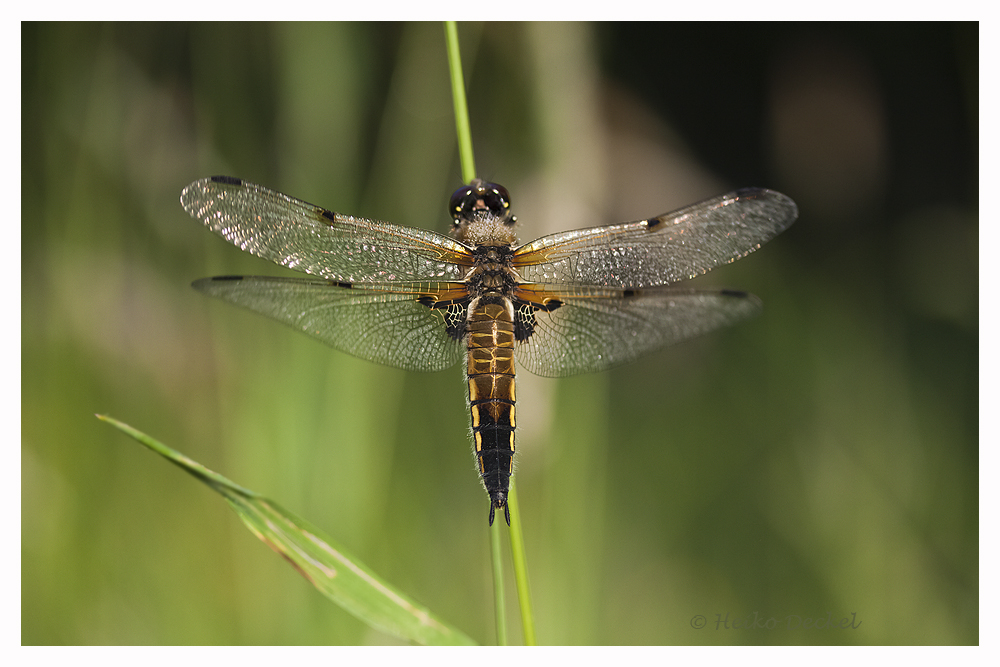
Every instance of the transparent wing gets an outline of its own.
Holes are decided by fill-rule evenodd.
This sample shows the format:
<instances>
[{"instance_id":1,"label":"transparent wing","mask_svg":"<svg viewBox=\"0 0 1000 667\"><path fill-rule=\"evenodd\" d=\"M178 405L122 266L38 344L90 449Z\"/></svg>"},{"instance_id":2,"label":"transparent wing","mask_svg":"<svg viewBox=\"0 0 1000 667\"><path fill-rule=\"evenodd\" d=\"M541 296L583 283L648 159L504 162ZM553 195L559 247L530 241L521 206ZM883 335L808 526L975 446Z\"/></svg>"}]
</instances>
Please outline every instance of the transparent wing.
<instances>
[{"instance_id":1,"label":"transparent wing","mask_svg":"<svg viewBox=\"0 0 1000 667\"><path fill-rule=\"evenodd\" d=\"M382 286L378 289L340 287L327 281L270 277L233 276L201 279L192 284L198 290L275 319L349 354L378 363L408 370L435 371L447 368L458 362L466 352L465 343L447 334L444 311L432 309L415 300L418 295L429 288L427 284Z\"/></svg>"},{"instance_id":2,"label":"transparent wing","mask_svg":"<svg viewBox=\"0 0 1000 667\"><path fill-rule=\"evenodd\" d=\"M543 237L518 249L514 256L514 263L524 282L549 284L568 283L588 285L641 288L665 285L702 274L717 266L744 257L791 225L797 216L797 207L791 199L780 193L764 189L742 189L649 220L564 232Z\"/></svg>"},{"instance_id":3,"label":"transparent wing","mask_svg":"<svg viewBox=\"0 0 1000 667\"><path fill-rule=\"evenodd\" d=\"M229 177L213 177L194 182L183 190L180 200L185 210L216 233L245 251L293 269L338 282L406 282L422 280L460 280L464 272L461 267L472 263L467 246L434 232L341 215L254 184Z\"/></svg>"},{"instance_id":4,"label":"transparent wing","mask_svg":"<svg viewBox=\"0 0 1000 667\"><path fill-rule=\"evenodd\" d=\"M740 321L758 313L762 307L758 298L748 293L727 290L697 291L667 287L639 290L595 289L591 295L561 296L562 305L548 312L541 310L528 314L529 306L522 304L519 314L523 317L533 317L533 332L518 346L516 358L526 369L541 376L556 377L599 371L631 361L648 352Z\"/></svg>"}]
</instances>

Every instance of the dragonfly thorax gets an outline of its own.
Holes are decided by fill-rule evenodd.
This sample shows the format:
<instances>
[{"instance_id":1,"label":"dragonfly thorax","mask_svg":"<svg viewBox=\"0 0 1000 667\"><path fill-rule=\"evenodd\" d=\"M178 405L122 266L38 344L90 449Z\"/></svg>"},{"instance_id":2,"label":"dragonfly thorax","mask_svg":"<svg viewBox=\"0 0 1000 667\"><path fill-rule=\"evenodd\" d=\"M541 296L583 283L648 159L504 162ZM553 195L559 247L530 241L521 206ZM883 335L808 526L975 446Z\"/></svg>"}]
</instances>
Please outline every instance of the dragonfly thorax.
<instances>
[{"instance_id":1,"label":"dragonfly thorax","mask_svg":"<svg viewBox=\"0 0 1000 667\"><path fill-rule=\"evenodd\" d=\"M505 297L511 297L519 281L519 277L512 266L513 247L501 245L481 245L474 249L473 254L476 261L472 269L466 277L466 283L471 294L479 296L489 293L497 293Z\"/></svg>"}]
</instances>

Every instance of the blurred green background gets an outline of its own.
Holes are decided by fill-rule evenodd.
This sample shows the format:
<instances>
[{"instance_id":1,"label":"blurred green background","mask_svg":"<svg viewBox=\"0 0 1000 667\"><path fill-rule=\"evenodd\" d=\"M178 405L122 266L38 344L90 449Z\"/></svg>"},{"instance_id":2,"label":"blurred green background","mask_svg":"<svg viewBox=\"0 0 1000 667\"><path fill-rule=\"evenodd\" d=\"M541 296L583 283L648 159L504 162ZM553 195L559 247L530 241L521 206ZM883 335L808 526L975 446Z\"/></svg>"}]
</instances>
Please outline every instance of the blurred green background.
<instances>
[{"instance_id":1,"label":"blurred green background","mask_svg":"<svg viewBox=\"0 0 1000 667\"><path fill-rule=\"evenodd\" d=\"M765 300L764 316L603 374L554 381L518 375L518 481L540 642L550 644L971 644L978 643L978 26L974 24L556 24L460 24L478 172L509 187L524 242L551 231L649 217L743 185L776 188L799 202L800 222L760 251L695 283L748 289ZM22 440L21 625L24 644L394 644L331 604L253 537L215 494L92 416L110 413L319 525L382 575L481 642L494 642L486 524L488 501L474 470L461 368L434 374L408 373L353 359L270 321L193 292L191 280L218 274L291 274L224 243L182 212L177 197L187 183L215 173L242 177L337 211L445 231L447 197L460 184L441 24L74 24L22 24ZM787 617L827 618L861 622L851 630L788 629ZM725 629L755 615L780 621L775 629ZM521 638L510 588L512 640Z\"/></svg>"}]
</instances>

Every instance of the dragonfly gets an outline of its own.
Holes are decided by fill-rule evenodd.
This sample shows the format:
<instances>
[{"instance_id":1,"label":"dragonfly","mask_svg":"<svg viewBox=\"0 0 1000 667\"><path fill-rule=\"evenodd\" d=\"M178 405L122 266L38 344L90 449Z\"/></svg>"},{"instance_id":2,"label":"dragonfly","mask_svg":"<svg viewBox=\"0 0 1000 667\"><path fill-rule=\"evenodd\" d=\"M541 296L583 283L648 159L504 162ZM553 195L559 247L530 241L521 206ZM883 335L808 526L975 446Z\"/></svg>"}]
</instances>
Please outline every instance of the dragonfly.
<instances>
[{"instance_id":1,"label":"dragonfly","mask_svg":"<svg viewBox=\"0 0 1000 667\"><path fill-rule=\"evenodd\" d=\"M234 177L218 176L196 181L184 189L179 200L186 212L239 249L310 276L306 278L247 276L222 276L194 281L197 290L280 321L350 355L405 370L438 371L466 361L467 396L477 468L490 500L489 524L501 509L509 525L508 493L515 451L515 357L526 370L547 378L606 370L664 346L746 319L761 310L761 300L748 292L726 289L698 290L676 284L748 255L791 225L799 214L792 198L764 188L741 189L659 216L636 221L555 233L519 246L509 192L501 185L476 179L456 190L450 198L451 235L341 214Z\"/></svg>"}]
</instances>

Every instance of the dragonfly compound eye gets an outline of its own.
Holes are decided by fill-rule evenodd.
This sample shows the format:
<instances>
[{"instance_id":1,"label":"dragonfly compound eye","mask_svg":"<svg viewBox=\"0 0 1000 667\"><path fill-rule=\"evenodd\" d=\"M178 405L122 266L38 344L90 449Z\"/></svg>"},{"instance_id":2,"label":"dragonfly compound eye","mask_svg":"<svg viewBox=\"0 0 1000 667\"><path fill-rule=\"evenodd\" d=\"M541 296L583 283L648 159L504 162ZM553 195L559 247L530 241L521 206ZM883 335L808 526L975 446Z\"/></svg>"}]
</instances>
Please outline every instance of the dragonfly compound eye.
<instances>
[{"instance_id":1,"label":"dragonfly compound eye","mask_svg":"<svg viewBox=\"0 0 1000 667\"><path fill-rule=\"evenodd\" d=\"M456 225L460 224L460 219L467 216L471 212L470 199L474 204L474 191L473 187L466 185L458 189L451 195L449 203L449 211Z\"/></svg>"},{"instance_id":2,"label":"dragonfly compound eye","mask_svg":"<svg viewBox=\"0 0 1000 667\"><path fill-rule=\"evenodd\" d=\"M471 184L461 187L452 194L449 205L449 210L456 224L460 224L461 219L467 220L473 217L477 213L487 212L495 217L509 219L509 224L513 224L513 218L510 214L510 196L506 188L501 185L485 182L476 178Z\"/></svg>"}]
</instances>

